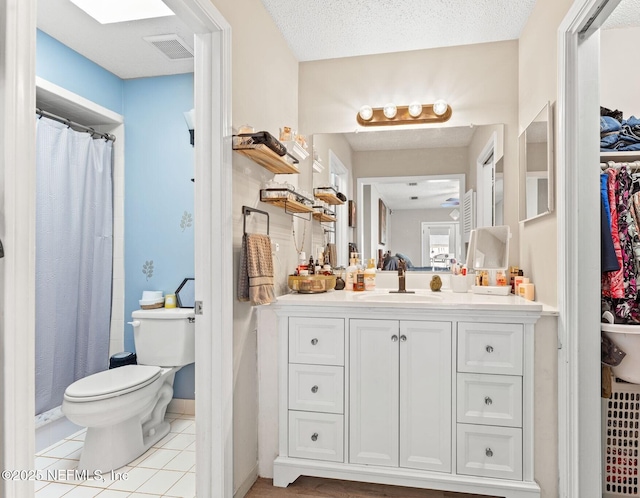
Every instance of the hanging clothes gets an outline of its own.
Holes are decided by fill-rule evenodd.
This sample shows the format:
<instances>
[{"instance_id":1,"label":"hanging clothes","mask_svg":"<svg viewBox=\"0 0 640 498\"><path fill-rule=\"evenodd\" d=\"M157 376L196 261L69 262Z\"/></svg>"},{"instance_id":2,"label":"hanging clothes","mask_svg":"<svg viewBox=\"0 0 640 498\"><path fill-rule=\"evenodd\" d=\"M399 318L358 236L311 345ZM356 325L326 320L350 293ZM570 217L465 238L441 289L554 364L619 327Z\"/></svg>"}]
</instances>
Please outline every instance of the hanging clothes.
<instances>
[{"instance_id":1,"label":"hanging clothes","mask_svg":"<svg viewBox=\"0 0 640 498\"><path fill-rule=\"evenodd\" d=\"M611 236L618 264L620 269L603 273L602 280L602 296L611 300L612 309L618 318L634 323L640 323L640 305L638 301L637 276L638 274L634 249L634 244L639 247L640 240L638 235L640 231L634 218L633 191L633 179L627 167L623 165L620 169L612 168L606 169L608 198L611 218Z\"/></svg>"}]
</instances>

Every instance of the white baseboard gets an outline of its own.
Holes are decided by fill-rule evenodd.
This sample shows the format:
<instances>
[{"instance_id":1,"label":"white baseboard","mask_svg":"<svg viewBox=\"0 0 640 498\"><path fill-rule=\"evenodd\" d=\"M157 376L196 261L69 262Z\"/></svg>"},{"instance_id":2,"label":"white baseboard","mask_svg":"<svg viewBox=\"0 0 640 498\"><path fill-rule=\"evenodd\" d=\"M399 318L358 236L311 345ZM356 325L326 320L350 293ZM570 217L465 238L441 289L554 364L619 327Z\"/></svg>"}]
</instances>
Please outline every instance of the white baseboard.
<instances>
[{"instance_id":1,"label":"white baseboard","mask_svg":"<svg viewBox=\"0 0 640 498\"><path fill-rule=\"evenodd\" d=\"M237 489L234 494L234 498L243 498L249 491L258 478L258 467L257 463L251 470L247 476L240 485Z\"/></svg>"},{"instance_id":2,"label":"white baseboard","mask_svg":"<svg viewBox=\"0 0 640 498\"><path fill-rule=\"evenodd\" d=\"M167 407L167 412L179 414L191 415L195 416L195 399L183 399L175 398L170 401Z\"/></svg>"}]
</instances>

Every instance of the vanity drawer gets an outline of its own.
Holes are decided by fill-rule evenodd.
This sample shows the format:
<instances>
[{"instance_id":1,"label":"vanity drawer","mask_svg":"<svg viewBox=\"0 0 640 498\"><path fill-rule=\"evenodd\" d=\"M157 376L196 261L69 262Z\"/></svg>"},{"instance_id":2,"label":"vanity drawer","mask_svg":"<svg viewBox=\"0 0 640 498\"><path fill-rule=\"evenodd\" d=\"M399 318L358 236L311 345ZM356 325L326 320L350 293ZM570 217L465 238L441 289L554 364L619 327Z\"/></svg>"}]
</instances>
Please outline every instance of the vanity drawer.
<instances>
[{"instance_id":1,"label":"vanity drawer","mask_svg":"<svg viewBox=\"0 0 640 498\"><path fill-rule=\"evenodd\" d=\"M344 462L344 451L343 416L335 414L289 411L289 436L288 440L289 446L289 456L291 457L338 462Z\"/></svg>"},{"instance_id":2,"label":"vanity drawer","mask_svg":"<svg viewBox=\"0 0 640 498\"><path fill-rule=\"evenodd\" d=\"M458 373L457 378L457 421L463 423L482 424L513 427L522 427L522 377L516 376L477 374L468 374Z\"/></svg>"},{"instance_id":3,"label":"vanity drawer","mask_svg":"<svg viewBox=\"0 0 640 498\"><path fill-rule=\"evenodd\" d=\"M523 326L519 324L472 323L460 322L458 326L458 363L457 367L459 372L484 373L512 375L522 375L523 353Z\"/></svg>"},{"instance_id":4,"label":"vanity drawer","mask_svg":"<svg viewBox=\"0 0 640 498\"><path fill-rule=\"evenodd\" d=\"M344 319L290 317L289 322L289 363L297 363L344 366Z\"/></svg>"},{"instance_id":5,"label":"vanity drawer","mask_svg":"<svg viewBox=\"0 0 640 498\"><path fill-rule=\"evenodd\" d=\"M457 473L463 475L522 480L522 429L514 428L498 427L475 425L457 424Z\"/></svg>"},{"instance_id":6,"label":"vanity drawer","mask_svg":"<svg viewBox=\"0 0 640 498\"><path fill-rule=\"evenodd\" d=\"M344 399L344 380L343 367L318 365L289 364L289 399L288 406L290 410L297 410L333 413L343 413Z\"/></svg>"}]
</instances>

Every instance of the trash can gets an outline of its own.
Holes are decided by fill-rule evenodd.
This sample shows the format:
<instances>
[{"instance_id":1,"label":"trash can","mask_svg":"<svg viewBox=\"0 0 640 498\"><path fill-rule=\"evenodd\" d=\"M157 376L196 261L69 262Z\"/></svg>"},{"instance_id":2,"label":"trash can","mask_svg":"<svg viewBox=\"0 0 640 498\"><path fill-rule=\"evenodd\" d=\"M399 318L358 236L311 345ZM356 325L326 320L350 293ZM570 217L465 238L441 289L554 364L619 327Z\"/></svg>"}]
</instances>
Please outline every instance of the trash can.
<instances>
[{"instance_id":1,"label":"trash can","mask_svg":"<svg viewBox=\"0 0 640 498\"><path fill-rule=\"evenodd\" d=\"M137 357L135 353L131 352L122 352L114 354L110 358L109 369L120 367L126 365L133 365L137 364Z\"/></svg>"}]
</instances>

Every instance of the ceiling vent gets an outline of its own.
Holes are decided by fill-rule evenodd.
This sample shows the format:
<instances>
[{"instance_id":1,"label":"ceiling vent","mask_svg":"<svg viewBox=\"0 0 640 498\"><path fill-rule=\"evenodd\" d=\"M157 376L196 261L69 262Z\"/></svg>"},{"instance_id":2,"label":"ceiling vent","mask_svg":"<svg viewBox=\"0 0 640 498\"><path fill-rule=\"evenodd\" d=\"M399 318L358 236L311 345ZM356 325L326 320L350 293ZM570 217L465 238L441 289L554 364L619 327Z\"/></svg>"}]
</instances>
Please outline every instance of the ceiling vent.
<instances>
[{"instance_id":1,"label":"ceiling vent","mask_svg":"<svg viewBox=\"0 0 640 498\"><path fill-rule=\"evenodd\" d=\"M142 38L146 41L153 45L167 57L172 60L176 60L193 59L193 51L180 37L175 34L169 34L167 35L150 36Z\"/></svg>"},{"instance_id":2,"label":"ceiling vent","mask_svg":"<svg viewBox=\"0 0 640 498\"><path fill-rule=\"evenodd\" d=\"M408 183L408 186L416 186L418 185L417 182L412 182Z\"/></svg>"},{"instance_id":3,"label":"ceiling vent","mask_svg":"<svg viewBox=\"0 0 640 498\"><path fill-rule=\"evenodd\" d=\"M413 200L418 200L418 197L416 196L411 196L410 199Z\"/></svg>"}]
</instances>

